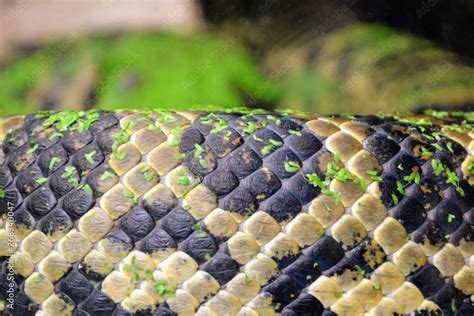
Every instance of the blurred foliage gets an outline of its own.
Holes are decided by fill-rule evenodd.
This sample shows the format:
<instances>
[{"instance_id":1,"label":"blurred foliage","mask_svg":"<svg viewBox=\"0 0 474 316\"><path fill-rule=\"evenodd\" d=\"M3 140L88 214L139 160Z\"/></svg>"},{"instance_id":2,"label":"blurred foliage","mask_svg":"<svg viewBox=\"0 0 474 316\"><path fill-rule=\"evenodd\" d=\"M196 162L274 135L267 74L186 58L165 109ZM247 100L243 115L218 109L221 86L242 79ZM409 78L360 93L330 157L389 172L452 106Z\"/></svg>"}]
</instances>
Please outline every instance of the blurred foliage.
<instances>
[{"instance_id":1,"label":"blurred foliage","mask_svg":"<svg viewBox=\"0 0 474 316\"><path fill-rule=\"evenodd\" d=\"M99 85L104 85L105 89L98 101L99 107L112 108L135 107L139 104L146 107L162 106L187 109L190 105L207 104L218 104L224 107L232 107L242 105L245 97L256 94L259 86L266 80L258 70L254 61L249 53L233 39L229 38L220 40L201 35L196 37L189 38L172 35L163 35L155 38L147 36L139 36L126 38L111 52L102 56L101 62L105 75ZM116 66L125 61L130 60L130 70L117 76L112 75ZM269 101L274 97L275 89L271 88L259 96L262 101ZM127 53L127 47L135 49Z\"/></svg>"},{"instance_id":2,"label":"blurred foliage","mask_svg":"<svg viewBox=\"0 0 474 316\"><path fill-rule=\"evenodd\" d=\"M352 112L361 114L412 110L421 107L474 105L474 70L453 53L445 50L430 42L382 25L372 24L356 24L341 28L296 47L282 47L276 52L266 52L259 61L235 37L206 34L182 35L172 33L108 35L88 38L68 39L29 52L24 56L17 54L2 62L0 68L0 114L23 113L48 109L80 109L94 107L109 109L134 108L189 109L230 108L238 106L253 106L273 108L288 108L317 113L331 113ZM294 50L298 51L296 62L288 62Z\"/></svg>"},{"instance_id":3,"label":"blurred foliage","mask_svg":"<svg viewBox=\"0 0 474 316\"><path fill-rule=\"evenodd\" d=\"M61 91L71 85L91 87L86 99L74 100L81 103L79 107L98 107L108 109L131 108L163 108L186 109L204 104L215 104L223 108L239 106L251 99L257 102L269 103L276 98L276 89L273 83L266 79L259 70L251 54L236 40L230 37L219 38L203 34L189 36L167 33L158 34L137 34L114 37L108 36L67 40L46 46L23 58L9 62L0 71L0 108L3 114L24 113L40 109L63 109ZM80 75L86 68L92 69L93 75Z\"/></svg>"},{"instance_id":4,"label":"blurred foliage","mask_svg":"<svg viewBox=\"0 0 474 316\"><path fill-rule=\"evenodd\" d=\"M296 109L309 112L322 113L340 113L345 111L339 92L339 86L337 82L311 69L296 68L281 78L278 82L278 87L280 91L281 98L280 103L282 108Z\"/></svg>"},{"instance_id":5,"label":"blurred foliage","mask_svg":"<svg viewBox=\"0 0 474 316\"><path fill-rule=\"evenodd\" d=\"M450 107L474 106L474 69L455 54L442 48L427 40L421 39L386 26L374 24L357 24L338 29L316 43L311 43L304 47L306 64L294 68L285 78L282 106L323 113L333 112L374 113L381 111L404 111L433 106ZM314 96L311 96L311 90L307 86L314 86ZM313 59L309 56L317 51ZM294 90L300 89L301 93ZM300 69L312 69L303 71Z\"/></svg>"}]
</instances>

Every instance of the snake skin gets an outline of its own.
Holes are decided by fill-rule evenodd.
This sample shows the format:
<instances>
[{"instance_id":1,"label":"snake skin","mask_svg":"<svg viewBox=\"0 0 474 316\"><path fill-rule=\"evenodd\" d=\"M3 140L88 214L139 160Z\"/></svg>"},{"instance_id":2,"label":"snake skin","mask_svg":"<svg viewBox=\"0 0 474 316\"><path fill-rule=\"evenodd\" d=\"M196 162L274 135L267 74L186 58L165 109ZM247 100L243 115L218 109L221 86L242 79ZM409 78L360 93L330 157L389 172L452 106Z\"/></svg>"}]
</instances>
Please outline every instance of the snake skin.
<instances>
[{"instance_id":1,"label":"snake skin","mask_svg":"<svg viewBox=\"0 0 474 316\"><path fill-rule=\"evenodd\" d=\"M333 116L322 117L266 112L229 113L134 111L46 112L0 119L0 263L0 311L6 315L375 315L474 315L474 150L472 113L432 112L428 115L386 116Z\"/></svg>"}]
</instances>

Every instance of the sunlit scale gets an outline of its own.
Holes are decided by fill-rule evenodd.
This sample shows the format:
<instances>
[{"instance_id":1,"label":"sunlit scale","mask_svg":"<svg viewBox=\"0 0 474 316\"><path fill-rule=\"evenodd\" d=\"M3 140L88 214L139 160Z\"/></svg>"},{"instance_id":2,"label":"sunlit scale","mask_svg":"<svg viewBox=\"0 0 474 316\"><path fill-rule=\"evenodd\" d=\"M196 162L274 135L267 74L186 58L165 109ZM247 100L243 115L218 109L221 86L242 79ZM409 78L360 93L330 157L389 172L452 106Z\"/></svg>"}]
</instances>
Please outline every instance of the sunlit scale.
<instances>
[{"instance_id":1,"label":"sunlit scale","mask_svg":"<svg viewBox=\"0 0 474 316\"><path fill-rule=\"evenodd\" d=\"M0 199L3 215L0 227L0 254L2 262L0 309L14 315L127 315L295 315L344 314L349 315L426 314L467 315L473 313L474 246L473 217L474 150L472 117L354 117L350 116L314 117L257 111L246 113L161 112L113 112L92 111L80 113L65 112L0 119L1 156L0 175ZM8 259L14 264L14 313L8 307Z\"/></svg>"}]
</instances>

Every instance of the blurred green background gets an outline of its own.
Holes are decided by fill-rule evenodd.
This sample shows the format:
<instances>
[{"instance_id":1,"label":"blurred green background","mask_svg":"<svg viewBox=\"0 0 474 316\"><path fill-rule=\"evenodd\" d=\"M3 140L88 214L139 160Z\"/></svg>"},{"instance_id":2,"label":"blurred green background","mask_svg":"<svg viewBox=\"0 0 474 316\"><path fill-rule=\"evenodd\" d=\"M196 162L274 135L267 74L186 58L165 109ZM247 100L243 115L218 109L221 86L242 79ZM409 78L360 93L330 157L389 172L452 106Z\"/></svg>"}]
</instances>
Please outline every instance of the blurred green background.
<instances>
[{"instance_id":1,"label":"blurred green background","mask_svg":"<svg viewBox=\"0 0 474 316\"><path fill-rule=\"evenodd\" d=\"M371 113L415 110L428 107L441 108L472 109L474 102L474 73L470 51L450 47L438 39L426 37L388 23L367 21L357 16L356 6L345 7L340 3L331 4L325 13L313 16L310 10L301 15L303 20L317 20L313 25L307 21L298 27L288 28L293 23L291 17L279 14L274 3L267 11L248 15L238 0L233 2L235 12L219 14L221 7L212 7L212 1L201 1L204 13L199 15L205 25L190 32L182 32L178 27L168 31L160 28L104 30L75 33L74 30L60 36L12 45L0 55L0 114L5 115L47 110L102 108L107 109L140 108L200 109L245 106L271 109L289 108L318 113ZM262 23L261 15L271 20L268 24ZM336 21L331 17L340 11Z\"/></svg>"},{"instance_id":2,"label":"blurred green background","mask_svg":"<svg viewBox=\"0 0 474 316\"><path fill-rule=\"evenodd\" d=\"M53 43L39 49L30 55L14 61L1 70L0 97L6 106L2 109L8 113L28 112L38 108L59 108L70 97L62 92L69 89L69 94L79 94L75 104L68 104L72 108L95 107L110 109L167 107L180 109L207 104L217 104L227 107L234 107L243 104L243 97L257 93L256 89L267 79L259 70L250 53L238 42L205 34L186 36L175 33L161 33L159 34L129 34L111 37L105 36L73 39L66 43ZM276 88L272 84L261 94L260 99L268 101L275 99Z\"/></svg>"}]
</instances>

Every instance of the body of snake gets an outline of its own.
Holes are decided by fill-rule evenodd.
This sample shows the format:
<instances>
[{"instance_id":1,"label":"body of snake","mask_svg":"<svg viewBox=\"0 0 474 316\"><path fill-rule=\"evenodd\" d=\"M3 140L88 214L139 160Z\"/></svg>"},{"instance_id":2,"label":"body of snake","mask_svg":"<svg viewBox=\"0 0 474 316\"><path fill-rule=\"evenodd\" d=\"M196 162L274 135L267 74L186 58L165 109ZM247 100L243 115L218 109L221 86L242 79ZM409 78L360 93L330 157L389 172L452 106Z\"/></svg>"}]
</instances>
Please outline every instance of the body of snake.
<instances>
[{"instance_id":1,"label":"body of snake","mask_svg":"<svg viewBox=\"0 0 474 316\"><path fill-rule=\"evenodd\" d=\"M84 112L57 112L0 118L0 202L2 218L0 224L0 309L7 315L392 315L472 315L474 288L474 150L473 113L430 112L425 115L387 116L317 116L268 112L116 111L93 111Z\"/></svg>"}]
</instances>

